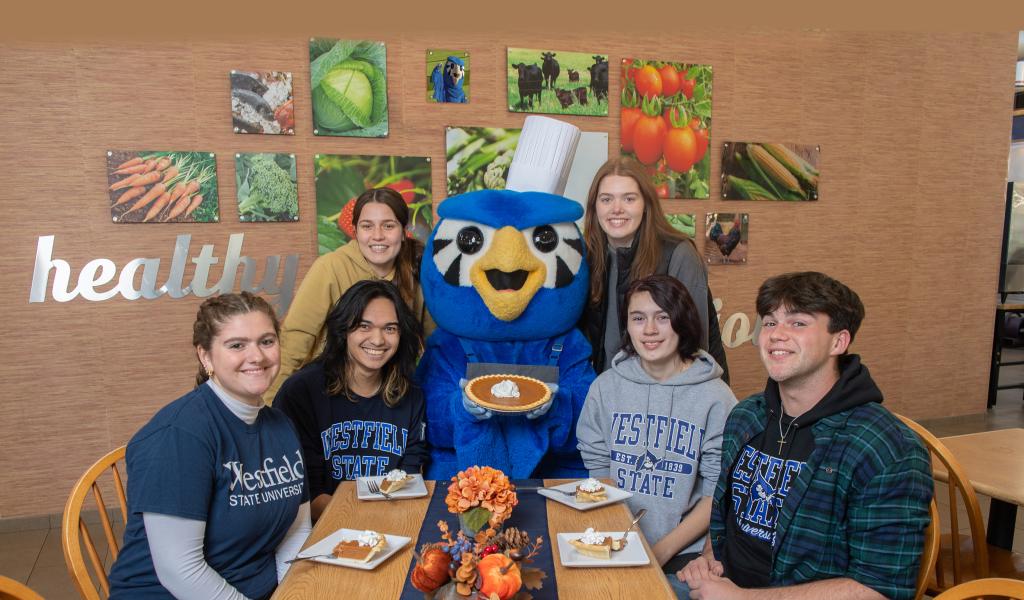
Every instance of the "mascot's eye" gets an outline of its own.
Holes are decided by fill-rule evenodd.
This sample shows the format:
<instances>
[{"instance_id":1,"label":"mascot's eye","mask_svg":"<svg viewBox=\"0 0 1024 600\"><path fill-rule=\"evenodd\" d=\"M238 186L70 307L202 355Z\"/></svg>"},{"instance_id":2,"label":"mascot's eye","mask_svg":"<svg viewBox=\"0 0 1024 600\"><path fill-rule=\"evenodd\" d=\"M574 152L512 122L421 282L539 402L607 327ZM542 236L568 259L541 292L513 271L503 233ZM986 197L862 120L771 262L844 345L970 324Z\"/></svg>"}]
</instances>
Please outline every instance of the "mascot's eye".
<instances>
[{"instance_id":1,"label":"mascot's eye","mask_svg":"<svg viewBox=\"0 0 1024 600\"><path fill-rule=\"evenodd\" d=\"M457 246L459 250L466 254L476 254L482 247L484 242L483 235L480 229L473 226L462 228L458 233L456 240Z\"/></svg>"},{"instance_id":2,"label":"mascot's eye","mask_svg":"<svg viewBox=\"0 0 1024 600\"><path fill-rule=\"evenodd\" d=\"M551 226L546 225L535 228L533 236L533 242L535 247L541 252L548 253L554 250L558 244L558 235Z\"/></svg>"}]
</instances>

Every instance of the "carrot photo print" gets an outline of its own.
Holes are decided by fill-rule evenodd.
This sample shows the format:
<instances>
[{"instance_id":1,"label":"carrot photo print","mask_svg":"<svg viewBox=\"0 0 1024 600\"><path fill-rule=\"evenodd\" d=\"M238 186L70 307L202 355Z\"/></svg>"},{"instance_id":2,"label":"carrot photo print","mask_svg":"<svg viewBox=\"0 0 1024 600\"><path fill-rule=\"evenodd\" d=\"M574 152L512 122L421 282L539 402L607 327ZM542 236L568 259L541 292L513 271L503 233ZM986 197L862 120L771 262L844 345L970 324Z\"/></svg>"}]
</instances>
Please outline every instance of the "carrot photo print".
<instances>
[{"instance_id":1,"label":"carrot photo print","mask_svg":"<svg viewBox=\"0 0 1024 600\"><path fill-rule=\"evenodd\" d=\"M608 116L608 71L607 54L588 52L573 52L537 49L507 48L508 111L568 115Z\"/></svg>"},{"instance_id":2,"label":"carrot photo print","mask_svg":"<svg viewBox=\"0 0 1024 600\"><path fill-rule=\"evenodd\" d=\"M312 38L309 45L314 134L327 136L388 137L388 128L386 53L385 43L377 41L339 40L323 38Z\"/></svg>"},{"instance_id":3,"label":"carrot photo print","mask_svg":"<svg viewBox=\"0 0 1024 600\"><path fill-rule=\"evenodd\" d=\"M622 154L634 157L644 165L661 198L709 198L710 158L708 151L711 128L712 96L712 67L706 65L627 58L622 60L621 81L620 136Z\"/></svg>"},{"instance_id":4,"label":"carrot photo print","mask_svg":"<svg viewBox=\"0 0 1024 600\"><path fill-rule=\"evenodd\" d=\"M214 154L206 152L127 151L112 150L107 152L108 189L110 197L112 221L116 223L201 222L219 222L216 163Z\"/></svg>"},{"instance_id":5,"label":"carrot photo print","mask_svg":"<svg viewBox=\"0 0 1024 600\"><path fill-rule=\"evenodd\" d=\"M747 263L749 243L749 215L745 213L707 213L706 218L706 237L704 245L704 256L707 263L711 265L740 264Z\"/></svg>"},{"instance_id":6,"label":"carrot photo print","mask_svg":"<svg viewBox=\"0 0 1024 600\"><path fill-rule=\"evenodd\" d=\"M727 142L723 144L722 161L722 198L726 200L758 200L813 201L818 200L818 186L820 173L818 169L820 150L819 146L775 143L737 142Z\"/></svg>"},{"instance_id":7,"label":"carrot photo print","mask_svg":"<svg viewBox=\"0 0 1024 600\"><path fill-rule=\"evenodd\" d=\"M332 251L354 238L353 213L357 197L369 188L387 187L399 192L409 208L410 218L407 235L425 242L429 236L433 223L430 157L319 154L314 156L318 243L318 254L322 255Z\"/></svg>"},{"instance_id":8,"label":"carrot photo print","mask_svg":"<svg viewBox=\"0 0 1024 600\"><path fill-rule=\"evenodd\" d=\"M235 133L278 134L294 135L294 106L292 94L292 74L287 72L251 72L232 70L230 74L231 88L233 129Z\"/></svg>"}]
</instances>

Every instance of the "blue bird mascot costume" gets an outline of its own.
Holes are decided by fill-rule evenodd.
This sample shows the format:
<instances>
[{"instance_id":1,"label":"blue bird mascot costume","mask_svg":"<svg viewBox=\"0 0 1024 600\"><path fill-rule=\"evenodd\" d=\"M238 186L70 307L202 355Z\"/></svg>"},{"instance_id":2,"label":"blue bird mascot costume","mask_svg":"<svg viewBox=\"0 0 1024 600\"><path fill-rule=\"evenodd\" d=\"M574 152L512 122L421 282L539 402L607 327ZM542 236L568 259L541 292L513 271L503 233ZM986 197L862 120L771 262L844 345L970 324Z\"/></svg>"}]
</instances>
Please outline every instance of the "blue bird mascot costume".
<instances>
[{"instance_id":1,"label":"blue bird mascot costume","mask_svg":"<svg viewBox=\"0 0 1024 600\"><path fill-rule=\"evenodd\" d=\"M421 283L428 308L438 327L430 338L416 374L427 401L427 435L433 452L426 476L431 479L445 480L471 465L487 465L501 470L514 479L534 477L583 477L587 474L577 449L575 427L588 390L595 377L590 361L590 344L575 326L589 292L589 274L581 233L574 222L584 213L579 203L559 195L536 191L483 190L450 197L438 206L439 221L428 240L421 265ZM467 381L477 376L504 373L531 376L549 384L553 400L527 413L495 414L469 401L463 392Z\"/></svg>"},{"instance_id":2,"label":"blue bird mascot costume","mask_svg":"<svg viewBox=\"0 0 1024 600\"><path fill-rule=\"evenodd\" d=\"M435 66L431 74L431 79L433 86L433 97L436 102L466 103L467 99L463 86L465 71L465 65L463 60L456 56L448 56L443 65L439 64Z\"/></svg>"}]
</instances>

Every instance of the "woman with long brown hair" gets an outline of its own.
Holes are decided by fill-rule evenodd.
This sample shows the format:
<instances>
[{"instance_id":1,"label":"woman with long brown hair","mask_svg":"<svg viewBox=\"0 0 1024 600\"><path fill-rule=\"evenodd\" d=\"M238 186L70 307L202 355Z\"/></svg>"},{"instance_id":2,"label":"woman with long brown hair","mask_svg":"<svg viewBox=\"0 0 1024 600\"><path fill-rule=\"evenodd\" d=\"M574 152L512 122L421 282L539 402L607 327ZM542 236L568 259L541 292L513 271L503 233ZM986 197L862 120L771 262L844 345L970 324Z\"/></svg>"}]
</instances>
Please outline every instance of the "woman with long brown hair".
<instances>
[{"instance_id":1,"label":"woman with long brown hair","mask_svg":"<svg viewBox=\"0 0 1024 600\"><path fill-rule=\"evenodd\" d=\"M341 247L316 259L305 276L283 322L281 337L281 367L279 375L264 397L267 402L272 402L283 381L318 355L323 346L326 334L324 325L328 314L344 293L356 282L368 279L390 280L398 289L402 298L429 332L433 325L425 309L418 280L419 264L423 250L423 244L405 234L412 214L398 192L389 188L373 188L362 193L355 202L352 220L356 238Z\"/></svg>"},{"instance_id":2,"label":"woman with long brown hair","mask_svg":"<svg viewBox=\"0 0 1024 600\"><path fill-rule=\"evenodd\" d=\"M619 318L626 288L632 281L655 274L666 274L674 277L686 287L697 307L701 325L700 348L707 351L723 369L722 379L728 383L728 367L710 291L708 285L707 270L691 239L672 228L666 219L652 184L639 163L627 157L609 159L597 172L589 191L584 222L584 236L591 273L588 303L580 322L580 328L590 341L593 349L592 361L598 374L611 367L612 359L622 345L624 330Z\"/></svg>"}]
</instances>

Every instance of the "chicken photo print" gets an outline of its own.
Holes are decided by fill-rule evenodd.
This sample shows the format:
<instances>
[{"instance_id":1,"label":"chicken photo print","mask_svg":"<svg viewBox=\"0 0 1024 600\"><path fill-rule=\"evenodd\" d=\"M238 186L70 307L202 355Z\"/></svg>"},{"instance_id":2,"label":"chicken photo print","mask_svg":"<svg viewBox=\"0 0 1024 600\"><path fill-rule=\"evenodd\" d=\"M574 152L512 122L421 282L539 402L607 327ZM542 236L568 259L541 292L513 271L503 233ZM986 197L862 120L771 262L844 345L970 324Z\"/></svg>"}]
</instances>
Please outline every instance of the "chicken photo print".
<instances>
[{"instance_id":1,"label":"chicken photo print","mask_svg":"<svg viewBox=\"0 0 1024 600\"><path fill-rule=\"evenodd\" d=\"M749 215L745 213L706 213L706 237L704 247L704 258L709 265L740 264L747 262L749 243Z\"/></svg>"},{"instance_id":2,"label":"chicken photo print","mask_svg":"<svg viewBox=\"0 0 1024 600\"><path fill-rule=\"evenodd\" d=\"M755 142L724 142L722 157L722 198L729 200L818 201L820 146Z\"/></svg>"}]
</instances>

